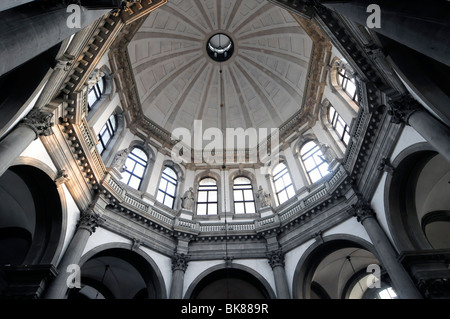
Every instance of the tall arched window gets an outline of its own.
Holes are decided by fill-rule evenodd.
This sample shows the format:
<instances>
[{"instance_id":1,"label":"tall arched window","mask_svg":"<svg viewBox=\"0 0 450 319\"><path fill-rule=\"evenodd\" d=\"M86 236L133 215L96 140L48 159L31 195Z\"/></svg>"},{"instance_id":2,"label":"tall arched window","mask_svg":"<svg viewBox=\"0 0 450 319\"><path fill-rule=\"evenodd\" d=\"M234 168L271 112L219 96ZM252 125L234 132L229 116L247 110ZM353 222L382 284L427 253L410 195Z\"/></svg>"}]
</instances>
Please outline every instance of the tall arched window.
<instances>
[{"instance_id":1,"label":"tall arched window","mask_svg":"<svg viewBox=\"0 0 450 319\"><path fill-rule=\"evenodd\" d=\"M143 180L148 163L148 156L141 148L135 147L129 154L125 163L125 170L122 174L122 181L131 187L137 190L141 187L142 181Z\"/></svg>"},{"instance_id":2,"label":"tall arched window","mask_svg":"<svg viewBox=\"0 0 450 319\"><path fill-rule=\"evenodd\" d=\"M273 181L278 201L280 205L287 201L295 195L295 192L291 177L288 170L287 166L283 163L279 163L274 169L272 175L273 173Z\"/></svg>"},{"instance_id":3,"label":"tall arched window","mask_svg":"<svg viewBox=\"0 0 450 319\"><path fill-rule=\"evenodd\" d=\"M96 83L90 87L89 91L88 92L88 99L87 97L88 105L88 112L91 111L91 110L94 105L100 98L104 92L105 86L104 77L100 77Z\"/></svg>"},{"instance_id":4,"label":"tall arched window","mask_svg":"<svg viewBox=\"0 0 450 319\"><path fill-rule=\"evenodd\" d=\"M234 209L234 214L255 214L256 212L255 202L252 184L250 179L246 177L238 177L234 179L233 184Z\"/></svg>"},{"instance_id":5,"label":"tall arched window","mask_svg":"<svg viewBox=\"0 0 450 319\"><path fill-rule=\"evenodd\" d=\"M353 74L351 74L348 70L340 68L338 71L338 83L354 102L358 103L357 89L355 80Z\"/></svg>"},{"instance_id":6,"label":"tall arched window","mask_svg":"<svg viewBox=\"0 0 450 319\"><path fill-rule=\"evenodd\" d=\"M97 137L99 142L97 145L97 149L100 154L102 155L109 145L117 130L117 119L115 114L113 114L108 120L101 130Z\"/></svg>"},{"instance_id":7,"label":"tall arched window","mask_svg":"<svg viewBox=\"0 0 450 319\"><path fill-rule=\"evenodd\" d=\"M157 196L157 200L164 205L173 209L175 201L178 182L178 177L175 171L171 167L166 167L163 172L161 178L160 182Z\"/></svg>"},{"instance_id":8,"label":"tall arched window","mask_svg":"<svg viewBox=\"0 0 450 319\"><path fill-rule=\"evenodd\" d=\"M349 127L344 120L335 109L333 106L329 106L328 118L329 122L332 126L334 130L337 134L339 138L344 144L347 147L350 139L350 129Z\"/></svg>"},{"instance_id":9,"label":"tall arched window","mask_svg":"<svg viewBox=\"0 0 450 319\"><path fill-rule=\"evenodd\" d=\"M218 214L218 192L217 181L212 178L208 177L201 180L199 184L198 190L197 201L197 215L203 216L216 215Z\"/></svg>"},{"instance_id":10,"label":"tall arched window","mask_svg":"<svg viewBox=\"0 0 450 319\"><path fill-rule=\"evenodd\" d=\"M312 141L310 141L303 145L300 151L300 154L302 162L309 178L311 183L315 183L316 182L328 174L329 174L328 167L329 166L324 157L319 145Z\"/></svg>"}]
</instances>

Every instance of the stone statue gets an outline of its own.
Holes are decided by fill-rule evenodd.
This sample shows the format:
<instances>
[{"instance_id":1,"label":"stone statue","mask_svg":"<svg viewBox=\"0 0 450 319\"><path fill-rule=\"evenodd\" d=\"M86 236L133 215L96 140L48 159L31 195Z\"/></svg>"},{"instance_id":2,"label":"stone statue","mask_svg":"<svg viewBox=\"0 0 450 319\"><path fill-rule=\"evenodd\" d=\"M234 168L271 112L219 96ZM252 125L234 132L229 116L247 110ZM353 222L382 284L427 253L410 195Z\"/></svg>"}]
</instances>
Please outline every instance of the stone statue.
<instances>
[{"instance_id":1,"label":"stone statue","mask_svg":"<svg viewBox=\"0 0 450 319\"><path fill-rule=\"evenodd\" d=\"M257 200L258 199L261 208L262 207L266 207L271 206L271 201L270 194L266 192L265 191L261 185L260 184L258 191L256 195Z\"/></svg>"},{"instance_id":2,"label":"stone statue","mask_svg":"<svg viewBox=\"0 0 450 319\"><path fill-rule=\"evenodd\" d=\"M194 196L194 191L192 187L190 187L189 190L186 191L181 199L182 199L182 208L188 210L193 210L194 206L194 201L195 203Z\"/></svg>"},{"instance_id":3,"label":"stone statue","mask_svg":"<svg viewBox=\"0 0 450 319\"><path fill-rule=\"evenodd\" d=\"M122 173L126 170L125 163L128 156L129 150L127 149L123 149L116 153L116 154L111 165L113 167L118 169L120 173Z\"/></svg>"}]
</instances>

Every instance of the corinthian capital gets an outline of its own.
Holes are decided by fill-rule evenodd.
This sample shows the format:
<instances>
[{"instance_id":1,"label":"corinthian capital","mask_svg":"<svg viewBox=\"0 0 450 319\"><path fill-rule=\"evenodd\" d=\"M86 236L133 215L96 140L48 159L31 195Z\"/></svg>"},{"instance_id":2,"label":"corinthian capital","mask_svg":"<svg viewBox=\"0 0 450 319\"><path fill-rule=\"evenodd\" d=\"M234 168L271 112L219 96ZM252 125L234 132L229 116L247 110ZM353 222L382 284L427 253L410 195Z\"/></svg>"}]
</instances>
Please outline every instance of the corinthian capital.
<instances>
[{"instance_id":1,"label":"corinthian capital","mask_svg":"<svg viewBox=\"0 0 450 319\"><path fill-rule=\"evenodd\" d=\"M185 272L188 266L189 256L185 254L183 254L175 253L173 257L172 258L172 271L179 270Z\"/></svg>"},{"instance_id":2,"label":"corinthian capital","mask_svg":"<svg viewBox=\"0 0 450 319\"><path fill-rule=\"evenodd\" d=\"M51 128L54 124L52 121L53 113L42 112L34 108L27 116L23 118L23 119L19 125L28 127L34 131L36 135L36 140L40 136L48 136L53 134Z\"/></svg>"},{"instance_id":3,"label":"corinthian capital","mask_svg":"<svg viewBox=\"0 0 450 319\"><path fill-rule=\"evenodd\" d=\"M422 105L418 102L409 94L406 94L395 100L391 100L389 103L390 108L389 113L392 117L390 122L397 124L403 123L408 124L410 116L415 112L422 109Z\"/></svg>"},{"instance_id":4,"label":"corinthian capital","mask_svg":"<svg viewBox=\"0 0 450 319\"><path fill-rule=\"evenodd\" d=\"M371 207L369 202L367 200L360 198L356 204L352 205L352 210L354 217L356 217L358 221L362 223L365 219L375 217L375 213Z\"/></svg>"},{"instance_id":5,"label":"corinthian capital","mask_svg":"<svg viewBox=\"0 0 450 319\"><path fill-rule=\"evenodd\" d=\"M284 267L285 263L285 260L284 253L283 253L280 248L279 250L268 252L267 254L268 260L269 258L268 262L272 268L272 269L279 266Z\"/></svg>"},{"instance_id":6,"label":"corinthian capital","mask_svg":"<svg viewBox=\"0 0 450 319\"><path fill-rule=\"evenodd\" d=\"M84 229L88 230L91 234L95 232L96 228L101 225L104 221L100 216L100 215L94 212L94 211L90 209L80 214L81 215L77 226L79 229Z\"/></svg>"}]
</instances>

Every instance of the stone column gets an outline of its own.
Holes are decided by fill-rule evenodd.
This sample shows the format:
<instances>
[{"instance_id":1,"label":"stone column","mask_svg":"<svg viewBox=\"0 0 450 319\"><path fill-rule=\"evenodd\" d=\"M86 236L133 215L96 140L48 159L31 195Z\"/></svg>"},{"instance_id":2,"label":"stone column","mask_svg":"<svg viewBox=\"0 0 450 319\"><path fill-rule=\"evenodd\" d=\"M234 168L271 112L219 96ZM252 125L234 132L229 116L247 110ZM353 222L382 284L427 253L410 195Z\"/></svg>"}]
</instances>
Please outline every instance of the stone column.
<instances>
[{"instance_id":1,"label":"stone column","mask_svg":"<svg viewBox=\"0 0 450 319\"><path fill-rule=\"evenodd\" d=\"M269 263L272 268L274 276L277 295L277 299L291 299L290 295L289 290L287 279L284 266L284 255L280 248L279 250L268 252L267 256L269 260Z\"/></svg>"},{"instance_id":2,"label":"stone column","mask_svg":"<svg viewBox=\"0 0 450 319\"><path fill-rule=\"evenodd\" d=\"M375 27L372 30L405 45L446 65L450 65L450 47L448 44L448 34L450 34L450 26L448 22L450 18L450 3L447 1L441 1L439 5L431 5L427 6L420 0L399 1L385 0L359 0L339 1L321 0L320 2L326 7L363 26L367 26L367 21L372 14L374 10L368 10L368 5L375 4L379 6L380 27Z\"/></svg>"},{"instance_id":3,"label":"stone column","mask_svg":"<svg viewBox=\"0 0 450 319\"><path fill-rule=\"evenodd\" d=\"M45 299L65 299L69 286L68 282L69 276L73 275L73 270L68 270L68 266L73 265L79 265L80 260L89 238L95 231L96 229L103 221L100 216L91 209L81 214L74 237L72 239L58 267L58 275L50 285L45 295Z\"/></svg>"},{"instance_id":4,"label":"stone column","mask_svg":"<svg viewBox=\"0 0 450 319\"><path fill-rule=\"evenodd\" d=\"M401 264L397 258L397 254L383 230L376 219L375 213L370 206L371 205L361 198L357 204L353 205L353 214L364 227L370 238L376 250L378 259L389 275L396 292L402 299L421 299L423 298L414 284L411 278L405 269Z\"/></svg>"},{"instance_id":5,"label":"stone column","mask_svg":"<svg viewBox=\"0 0 450 319\"><path fill-rule=\"evenodd\" d=\"M443 124L424 109L422 105L409 95L405 95L398 99L390 102L390 110L389 112L392 117L391 122L398 124L404 123L412 127L423 137L445 158L450 162L450 128Z\"/></svg>"},{"instance_id":6,"label":"stone column","mask_svg":"<svg viewBox=\"0 0 450 319\"><path fill-rule=\"evenodd\" d=\"M38 110L32 110L0 143L0 176L10 167L12 162L35 140L41 135L48 136L52 134L51 128L53 124L51 120L54 114L50 113L45 113Z\"/></svg>"},{"instance_id":7,"label":"stone column","mask_svg":"<svg viewBox=\"0 0 450 319\"><path fill-rule=\"evenodd\" d=\"M184 277L185 273L188 266L189 256L185 254L175 253L172 259L172 281L170 294L169 299L183 299Z\"/></svg>"},{"instance_id":8,"label":"stone column","mask_svg":"<svg viewBox=\"0 0 450 319\"><path fill-rule=\"evenodd\" d=\"M48 4L40 2L31 2L31 3L5 11L0 12L0 44L0 55L6 63L0 63L0 76L8 72L59 43L92 23L110 11L110 9L103 9L109 5L107 3L102 10L88 10L82 7L78 7L78 12L71 11L67 12L68 6L62 3L58 4ZM79 27L74 27L71 25L77 18L76 13L79 13ZM111 4L110 8L115 8Z\"/></svg>"}]
</instances>

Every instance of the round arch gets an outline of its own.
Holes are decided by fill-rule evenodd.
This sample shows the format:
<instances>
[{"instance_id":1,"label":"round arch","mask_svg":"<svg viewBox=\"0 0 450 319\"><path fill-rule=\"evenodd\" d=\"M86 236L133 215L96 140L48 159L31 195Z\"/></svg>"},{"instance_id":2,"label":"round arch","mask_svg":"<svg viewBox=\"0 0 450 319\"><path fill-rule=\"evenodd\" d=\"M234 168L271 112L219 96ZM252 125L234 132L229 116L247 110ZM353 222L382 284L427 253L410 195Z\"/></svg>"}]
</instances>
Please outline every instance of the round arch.
<instances>
[{"instance_id":1,"label":"round arch","mask_svg":"<svg viewBox=\"0 0 450 319\"><path fill-rule=\"evenodd\" d=\"M83 283L83 279L92 286L91 284L105 296L113 297L113 294L103 285L95 284L95 280L93 280L87 276L83 277L83 266L86 266L88 262L98 257L106 257L110 256L115 258L122 259L133 266L138 272L139 272L146 284L147 295L155 299L167 299L167 292L163 276L157 264L150 256L140 249L131 250L131 246L129 244L121 243L108 243L96 247L85 253L80 260L80 265Z\"/></svg>"},{"instance_id":2,"label":"round arch","mask_svg":"<svg viewBox=\"0 0 450 319\"><path fill-rule=\"evenodd\" d=\"M236 278L246 278L244 280L248 280L250 284L254 286L266 299L276 299L276 295L269 283L263 276L253 269L244 265L232 263L228 268L226 264L220 264L207 269L197 276L193 282L189 286L185 294L184 299L194 299L208 284L215 280L222 278L227 275L231 275Z\"/></svg>"},{"instance_id":3,"label":"round arch","mask_svg":"<svg viewBox=\"0 0 450 319\"><path fill-rule=\"evenodd\" d=\"M433 193L433 189L424 185L424 178L429 179L428 184L432 186L435 190L441 178L449 172L427 173L430 169L430 163L441 157L432 146L425 142L415 144L403 150L395 159L391 164L395 168L393 173L387 175L384 191L384 205L390 232L398 251L424 250L433 248L425 232L425 227L429 220L427 220L428 214L433 212L430 207L418 207L418 197L422 196L420 202L424 202ZM435 209L435 211L446 210L450 208L447 200L441 196L441 200L435 200L434 203L445 208ZM443 192L448 186L445 182L439 190ZM437 170L440 165L434 165L433 170Z\"/></svg>"},{"instance_id":4,"label":"round arch","mask_svg":"<svg viewBox=\"0 0 450 319\"><path fill-rule=\"evenodd\" d=\"M377 254L372 244L365 240L357 236L342 234L337 234L323 237L323 242L316 241L305 251L296 266L293 277L292 288L293 299L311 299L312 293L316 293L324 298L331 298L331 296L327 293L323 287L313 281L313 277L316 270L324 259L333 253L343 249L352 248L364 250L374 256L374 261L378 259ZM348 289L348 285L344 285L344 288ZM340 295L336 298L340 298Z\"/></svg>"}]
</instances>

